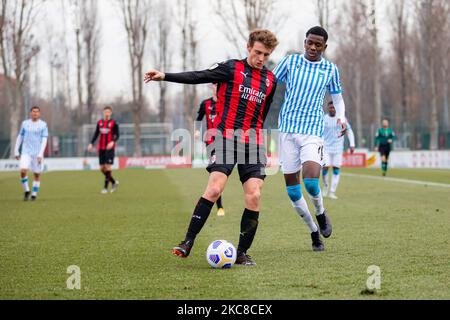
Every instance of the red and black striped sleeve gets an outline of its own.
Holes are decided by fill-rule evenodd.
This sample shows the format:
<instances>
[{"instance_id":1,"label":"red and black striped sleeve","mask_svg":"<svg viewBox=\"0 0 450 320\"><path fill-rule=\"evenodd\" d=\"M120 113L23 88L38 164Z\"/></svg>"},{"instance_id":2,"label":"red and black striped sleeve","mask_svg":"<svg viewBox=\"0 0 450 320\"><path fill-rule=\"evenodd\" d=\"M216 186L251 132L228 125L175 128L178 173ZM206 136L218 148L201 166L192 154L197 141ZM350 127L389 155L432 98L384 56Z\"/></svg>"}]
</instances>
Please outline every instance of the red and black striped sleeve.
<instances>
[{"instance_id":1,"label":"red and black striped sleeve","mask_svg":"<svg viewBox=\"0 0 450 320\"><path fill-rule=\"evenodd\" d=\"M165 73L165 81L178 83L189 84L215 83L220 83L227 82L233 79L233 74L230 67L229 63L221 63L213 65L211 68L201 71L196 71L177 73Z\"/></svg>"}]
</instances>

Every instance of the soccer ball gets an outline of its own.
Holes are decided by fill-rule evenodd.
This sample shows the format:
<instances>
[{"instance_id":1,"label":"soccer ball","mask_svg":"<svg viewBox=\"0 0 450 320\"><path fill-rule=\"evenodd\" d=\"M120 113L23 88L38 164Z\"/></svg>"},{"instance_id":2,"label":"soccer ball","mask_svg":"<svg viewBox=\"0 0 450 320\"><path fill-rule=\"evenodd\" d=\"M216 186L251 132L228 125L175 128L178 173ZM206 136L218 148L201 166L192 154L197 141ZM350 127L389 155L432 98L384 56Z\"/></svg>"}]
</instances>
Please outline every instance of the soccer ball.
<instances>
[{"instance_id":1,"label":"soccer ball","mask_svg":"<svg viewBox=\"0 0 450 320\"><path fill-rule=\"evenodd\" d=\"M237 254L236 250L233 244L225 240L216 240L210 244L206 252L206 257L207 261L212 268L218 269L222 269L231 268L234 264L236 260Z\"/></svg>"}]
</instances>

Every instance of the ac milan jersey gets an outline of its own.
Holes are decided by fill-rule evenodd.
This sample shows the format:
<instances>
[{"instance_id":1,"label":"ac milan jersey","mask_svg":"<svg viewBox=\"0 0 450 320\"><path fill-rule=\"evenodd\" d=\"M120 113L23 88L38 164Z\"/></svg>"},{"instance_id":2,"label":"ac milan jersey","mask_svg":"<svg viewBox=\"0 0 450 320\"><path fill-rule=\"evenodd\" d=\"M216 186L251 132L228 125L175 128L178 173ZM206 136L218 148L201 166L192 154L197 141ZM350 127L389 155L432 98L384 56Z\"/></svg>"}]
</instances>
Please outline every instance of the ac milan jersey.
<instances>
[{"instance_id":1,"label":"ac milan jersey","mask_svg":"<svg viewBox=\"0 0 450 320\"><path fill-rule=\"evenodd\" d=\"M212 98L210 98L205 100L201 103L199 108L198 113L197 121L202 121L206 116L206 127L207 133L205 137L205 141L207 145L209 145L214 142L214 137L216 133L216 129L214 126L214 121L217 116L218 111L217 106L217 102Z\"/></svg>"},{"instance_id":2,"label":"ac milan jersey","mask_svg":"<svg viewBox=\"0 0 450 320\"><path fill-rule=\"evenodd\" d=\"M217 95L218 99L216 107L219 111L214 121L214 127L218 129L222 133L225 138L232 139L237 136L240 142L263 144L264 138L262 133L263 125L270 108L276 88L276 80L272 72L265 68L261 69L252 68L248 63L246 59L241 60L229 60L220 64L216 64L208 70L193 72L187 72L174 74L168 72L165 77L166 81L190 84L211 83L218 83Z\"/></svg>"},{"instance_id":3,"label":"ac milan jersey","mask_svg":"<svg viewBox=\"0 0 450 320\"><path fill-rule=\"evenodd\" d=\"M99 141L97 146L98 150L107 150L107 147L110 142L117 142L119 138L119 128L118 124L115 120L111 119L107 121L107 120L102 119L98 121L95 133L91 141L92 144L94 144L98 137ZM115 144L114 147L115 149Z\"/></svg>"},{"instance_id":4,"label":"ac milan jersey","mask_svg":"<svg viewBox=\"0 0 450 320\"><path fill-rule=\"evenodd\" d=\"M206 121L207 129L213 129L214 127L214 121L216 117L218 112L217 107L217 102L212 98L210 98L203 101L200 106L198 113L197 121L202 121L204 117L206 117Z\"/></svg>"}]
</instances>

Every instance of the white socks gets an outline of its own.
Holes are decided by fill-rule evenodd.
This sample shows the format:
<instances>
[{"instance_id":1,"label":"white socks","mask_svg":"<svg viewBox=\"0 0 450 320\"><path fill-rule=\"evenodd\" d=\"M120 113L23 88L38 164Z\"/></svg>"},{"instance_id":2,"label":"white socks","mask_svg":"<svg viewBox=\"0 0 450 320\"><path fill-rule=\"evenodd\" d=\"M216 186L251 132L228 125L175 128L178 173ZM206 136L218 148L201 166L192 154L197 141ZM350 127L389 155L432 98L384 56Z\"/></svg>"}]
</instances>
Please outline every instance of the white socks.
<instances>
[{"instance_id":1,"label":"white socks","mask_svg":"<svg viewBox=\"0 0 450 320\"><path fill-rule=\"evenodd\" d=\"M33 184L33 189L32 196L37 196L38 190L39 192L40 185L40 181L34 181Z\"/></svg>"},{"instance_id":2,"label":"white socks","mask_svg":"<svg viewBox=\"0 0 450 320\"><path fill-rule=\"evenodd\" d=\"M294 208L303 220L307 226L311 233L319 231L318 230L318 228L313 219L309 211L307 203L304 197L301 198L301 199L295 202L291 202Z\"/></svg>"},{"instance_id":3,"label":"white socks","mask_svg":"<svg viewBox=\"0 0 450 320\"><path fill-rule=\"evenodd\" d=\"M329 185L328 176L329 178L328 170L326 174L322 173L324 174L322 174L323 182L325 189L328 189Z\"/></svg>"},{"instance_id":4,"label":"white socks","mask_svg":"<svg viewBox=\"0 0 450 320\"><path fill-rule=\"evenodd\" d=\"M313 204L315 212L316 215L320 215L324 213L325 211L324 204L323 206L323 201L322 192L321 192L315 197L311 196L308 192L308 194Z\"/></svg>"},{"instance_id":5,"label":"white socks","mask_svg":"<svg viewBox=\"0 0 450 320\"><path fill-rule=\"evenodd\" d=\"M25 192L29 192L30 190L28 182L29 182L28 177L24 177L26 178L21 178L21 183Z\"/></svg>"},{"instance_id":6,"label":"white socks","mask_svg":"<svg viewBox=\"0 0 450 320\"><path fill-rule=\"evenodd\" d=\"M338 175L333 174L332 179L331 187L331 191L332 193L336 193L337 188L340 180L340 174Z\"/></svg>"}]
</instances>

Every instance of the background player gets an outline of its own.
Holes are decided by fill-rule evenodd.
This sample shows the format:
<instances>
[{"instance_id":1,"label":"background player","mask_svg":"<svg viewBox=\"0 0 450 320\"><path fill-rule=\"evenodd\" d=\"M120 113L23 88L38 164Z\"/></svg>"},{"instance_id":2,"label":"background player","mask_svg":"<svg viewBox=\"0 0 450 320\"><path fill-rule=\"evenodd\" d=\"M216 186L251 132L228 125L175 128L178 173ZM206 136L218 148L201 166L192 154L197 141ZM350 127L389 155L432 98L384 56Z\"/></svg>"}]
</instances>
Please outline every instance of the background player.
<instances>
[{"instance_id":1,"label":"background player","mask_svg":"<svg viewBox=\"0 0 450 320\"><path fill-rule=\"evenodd\" d=\"M32 171L34 175L33 187L31 196L31 200L36 201L40 186L40 176L43 170L44 152L46 148L48 139L48 127L46 123L40 119L41 115L40 107L35 106L30 109L30 119L23 121L16 141L15 150L15 158L20 161L20 174L21 182L25 192L24 197L24 201L28 201L30 196L30 190L28 180L28 170Z\"/></svg>"},{"instance_id":2,"label":"background player","mask_svg":"<svg viewBox=\"0 0 450 320\"><path fill-rule=\"evenodd\" d=\"M101 194L106 194L108 191L108 185L111 181L111 193L115 192L119 183L112 176L112 166L114 163L116 144L120 136L118 123L112 118L113 112L111 106L106 106L103 110L103 119L99 120L93 137L87 151L92 152L95 141L99 138L99 141L97 146L99 158L100 170L105 175L104 187Z\"/></svg>"},{"instance_id":3,"label":"background player","mask_svg":"<svg viewBox=\"0 0 450 320\"><path fill-rule=\"evenodd\" d=\"M279 82L286 82L286 90L285 99L279 115L280 145L280 163L284 174L288 194L292 204L299 215L307 225L311 233L313 251L324 251L324 246L319 233L326 237L331 237L332 227L323 204L323 199L319 184L319 180L323 163L323 102L327 90L331 94L337 113L337 120L342 126L341 135L345 134L346 129L345 118L345 110L338 70L334 64L321 57L327 47L328 33L321 27L313 27L306 34L304 45L305 53L286 56L276 67L274 73ZM320 229L320 233L312 218L305 199L302 195L300 181L300 174L302 170L304 186L313 204Z\"/></svg>"},{"instance_id":4,"label":"background player","mask_svg":"<svg viewBox=\"0 0 450 320\"><path fill-rule=\"evenodd\" d=\"M392 151L393 142L395 139L395 134L391 128L389 128L389 122L386 118L382 122L382 127L378 129L375 140L375 151L379 151L381 158L381 162L382 176L386 176L388 169L388 164L390 152Z\"/></svg>"},{"instance_id":5,"label":"background player","mask_svg":"<svg viewBox=\"0 0 450 320\"><path fill-rule=\"evenodd\" d=\"M254 239L258 225L261 191L265 177L265 159L264 140L262 132L264 122L271 105L276 88L276 81L273 74L264 67L272 53L278 45L278 41L273 33L267 30L254 30L250 35L247 45L248 57L241 60L230 60L213 66L208 70L197 72L189 72L172 74L151 70L145 75L145 82L156 81L167 81L192 84L207 83L218 83L218 100L221 110L219 117L214 121L217 132L214 143L215 154L211 159L208 168L210 175L206 190L195 207L185 239L177 246L173 248L173 253L181 257L188 257L197 235L201 230L210 214L212 207L223 192L228 179L237 163L240 177L243 187L246 207L241 220L241 229L236 264L250 266L256 264L247 253Z\"/></svg>"},{"instance_id":6,"label":"background player","mask_svg":"<svg viewBox=\"0 0 450 320\"><path fill-rule=\"evenodd\" d=\"M206 130L205 141L207 148L208 153L209 151L209 146L213 143L214 139L214 121L217 116L219 112L218 107L217 88L217 84L212 84L212 97L203 101L200 105L198 112L198 116L196 121L202 122L206 115ZM216 203L218 209L217 216L225 216L225 211L222 202L222 194ZM196 131L196 136L200 135L200 131ZM211 158L212 153L207 155Z\"/></svg>"},{"instance_id":7,"label":"background player","mask_svg":"<svg viewBox=\"0 0 450 320\"><path fill-rule=\"evenodd\" d=\"M328 113L324 117L324 162L325 164L323 168L322 174L324 185L324 189L323 194L325 198L327 196L332 199L338 199L336 195L337 188L340 180L340 169L343 162L344 142L344 138L341 134L341 125L338 124L336 116L336 110L332 101L328 102ZM355 150L355 137L349 122L346 118L347 130L347 134L350 144L350 151L352 155ZM329 178L328 173L331 166L333 170L333 173L331 183L331 188L329 188Z\"/></svg>"}]
</instances>

